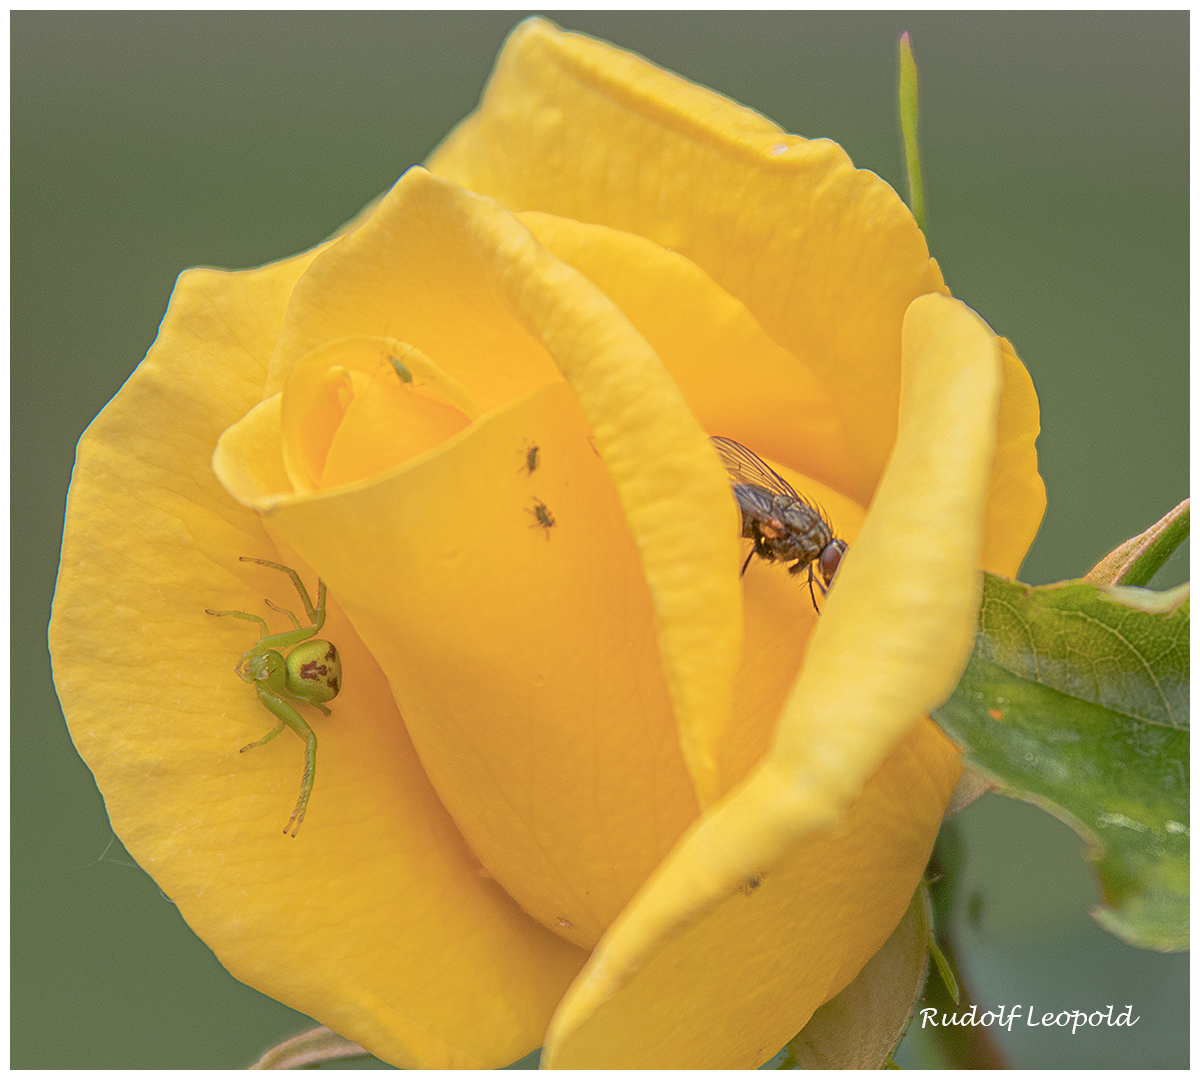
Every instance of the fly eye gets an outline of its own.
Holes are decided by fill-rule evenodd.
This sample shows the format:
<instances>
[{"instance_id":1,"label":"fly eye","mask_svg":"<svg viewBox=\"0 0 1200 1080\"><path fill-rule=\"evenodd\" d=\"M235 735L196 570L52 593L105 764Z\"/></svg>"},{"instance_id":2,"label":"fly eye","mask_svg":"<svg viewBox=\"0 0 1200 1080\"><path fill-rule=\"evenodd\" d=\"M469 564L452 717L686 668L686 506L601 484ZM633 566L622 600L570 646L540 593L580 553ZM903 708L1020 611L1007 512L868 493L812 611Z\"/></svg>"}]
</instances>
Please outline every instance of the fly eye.
<instances>
[{"instance_id":1,"label":"fly eye","mask_svg":"<svg viewBox=\"0 0 1200 1080\"><path fill-rule=\"evenodd\" d=\"M837 570L847 546L845 542L839 539L834 539L826 546L819 557L819 570L824 581L827 586L831 583L833 577Z\"/></svg>"}]
</instances>

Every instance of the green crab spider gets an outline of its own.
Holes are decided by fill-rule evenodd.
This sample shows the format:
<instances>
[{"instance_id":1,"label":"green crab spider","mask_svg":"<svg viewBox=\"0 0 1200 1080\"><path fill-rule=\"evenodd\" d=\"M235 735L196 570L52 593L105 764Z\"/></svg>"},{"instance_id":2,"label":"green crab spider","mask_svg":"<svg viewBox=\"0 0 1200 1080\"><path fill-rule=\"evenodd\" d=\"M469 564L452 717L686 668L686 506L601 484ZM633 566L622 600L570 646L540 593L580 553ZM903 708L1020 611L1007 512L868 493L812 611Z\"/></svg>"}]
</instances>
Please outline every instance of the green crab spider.
<instances>
[{"instance_id":1,"label":"green crab spider","mask_svg":"<svg viewBox=\"0 0 1200 1080\"><path fill-rule=\"evenodd\" d=\"M325 622L326 586L319 578L316 608L296 571L280 564L261 559L242 556L239 561L254 563L281 571L290 578L300 597L310 624L304 627L292 612L266 599L266 606L287 616L293 625L293 630L272 634L264 618L244 611L206 609L207 615L231 616L260 624L262 632L257 642L242 655L234 670L246 682L255 686L260 702L281 722L264 737L241 748L241 753L269 742L289 726L306 744L306 761L298 801L283 832L295 836L303 820L314 783L317 740L311 727L287 699L312 706L328 716L332 711L324 704L338 695L341 686L342 666L336 647L326 639L313 639ZM281 650L291 649L286 658Z\"/></svg>"}]
</instances>

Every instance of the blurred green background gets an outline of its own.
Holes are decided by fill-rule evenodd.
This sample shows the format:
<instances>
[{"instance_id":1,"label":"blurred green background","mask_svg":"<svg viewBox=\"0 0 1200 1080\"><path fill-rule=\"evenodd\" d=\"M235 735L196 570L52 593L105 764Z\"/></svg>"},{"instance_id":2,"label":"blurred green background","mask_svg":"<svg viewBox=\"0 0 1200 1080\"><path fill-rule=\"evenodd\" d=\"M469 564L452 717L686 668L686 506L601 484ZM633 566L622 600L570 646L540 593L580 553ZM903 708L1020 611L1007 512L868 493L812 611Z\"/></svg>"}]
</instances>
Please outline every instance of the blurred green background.
<instances>
[{"instance_id":1,"label":"blurred green background","mask_svg":"<svg viewBox=\"0 0 1200 1080\"><path fill-rule=\"evenodd\" d=\"M427 154L476 103L501 43L522 13L178 13L20 12L11 15L12 623L12 964L11 1064L15 1068L238 1068L309 1021L231 978L114 838L90 774L74 752L53 691L45 642L74 443L151 345L178 272L194 264L247 268L317 243ZM549 12L559 24L604 38L728 95L804 136L827 136L904 192L895 92L898 34L910 30L920 72L929 243L952 289L1012 341L1032 373L1042 401L1040 456L1050 507L1021 577L1033 584L1080 575L1116 544L1149 525L1188 494L1188 13ZM1085 1032L1016 1028L1000 1041L1019 1068L1179 1068L1188 1065L1188 957L1141 953L1107 936L1085 913L1097 895L1074 834L1034 808L989 795L961 817L970 851L965 888L979 917L964 926L967 969L983 1002L1055 1010L1133 1004L1137 1027ZM1186 550L1155 581L1163 587L1188 579ZM919 1041L908 1040L900 1061L920 1064Z\"/></svg>"}]
</instances>

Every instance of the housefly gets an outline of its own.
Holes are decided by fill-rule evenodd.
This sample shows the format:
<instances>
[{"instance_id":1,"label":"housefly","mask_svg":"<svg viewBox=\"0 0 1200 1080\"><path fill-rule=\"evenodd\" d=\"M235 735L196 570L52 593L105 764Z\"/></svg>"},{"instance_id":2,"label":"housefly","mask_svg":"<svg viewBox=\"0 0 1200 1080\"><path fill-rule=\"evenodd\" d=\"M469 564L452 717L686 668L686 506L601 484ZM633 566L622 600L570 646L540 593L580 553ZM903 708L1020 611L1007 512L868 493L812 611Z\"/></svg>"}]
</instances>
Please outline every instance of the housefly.
<instances>
[{"instance_id":1,"label":"housefly","mask_svg":"<svg viewBox=\"0 0 1200 1080\"><path fill-rule=\"evenodd\" d=\"M834 537L832 527L822 511L802 497L782 478L746 447L728 438L715 436L711 440L729 476L733 492L742 514L743 536L754 541L754 547L742 568L743 574L753 554L767 561L793 561L788 573L797 574L807 569L810 592L815 608L814 565L828 587L848 545L842 540Z\"/></svg>"}]
</instances>

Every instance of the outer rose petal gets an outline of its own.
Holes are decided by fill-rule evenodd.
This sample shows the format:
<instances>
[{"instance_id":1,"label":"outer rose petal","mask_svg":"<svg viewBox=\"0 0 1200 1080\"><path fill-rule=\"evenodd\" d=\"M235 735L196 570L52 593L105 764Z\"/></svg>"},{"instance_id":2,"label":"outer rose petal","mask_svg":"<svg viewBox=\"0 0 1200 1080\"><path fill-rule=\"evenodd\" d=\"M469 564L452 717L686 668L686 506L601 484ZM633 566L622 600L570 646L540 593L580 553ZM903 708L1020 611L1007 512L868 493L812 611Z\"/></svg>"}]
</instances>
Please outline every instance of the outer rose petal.
<instances>
[{"instance_id":1,"label":"outer rose petal","mask_svg":"<svg viewBox=\"0 0 1200 1080\"><path fill-rule=\"evenodd\" d=\"M959 771L954 750L921 715L950 693L971 649L979 594L983 512L993 457L1001 381L999 342L977 316L958 301L932 294L914 301L904 324L904 394L897 445L871 511L842 565L769 755L747 780L695 825L606 934L554 1017L543 1058L549 1067L756 1067L769 1057L819 1006L848 983L899 921L919 878ZM749 889L754 900L739 905L738 883ZM756 988L764 985L775 1008L767 1009Z\"/></svg>"},{"instance_id":2,"label":"outer rose petal","mask_svg":"<svg viewBox=\"0 0 1200 1080\"><path fill-rule=\"evenodd\" d=\"M912 216L893 190L875 174L854 168L842 149L832 142L791 136L760 115L601 41L560 31L546 20L528 19L514 31L502 52L478 110L454 131L428 161L431 170L476 191L492 195L514 210L538 210L645 236L691 260L732 296L741 301L774 341L811 369L837 404L855 478L845 493L868 503L895 439L900 329L907 305L918 295L946 289Z\"/></svg>"},{"instance_id":3,"label":"outer rose petal","mask_svg":"<svg viewBox=\"0 0 1200 1080\"><path fill-rule=\"evenodd\" d=\"M1035 442L1040 430L1038 399L1029 374L1006 339L1000 338L1004 373L1004 388L998 420L996 456L989 488L984 547L981 566L986 571L1006 576L1015 576L1036 535L1046 504L1045 486L1038 472Z\"/></svg>"},{"instance_id":4,"label":"outer rose petal","mask_svg":"<svg viewBox=\"0 0 1200 1080\"><path fill-rule=\"evenodd\" d=\"M317 784L303 829L295 841L280 835L298 788L304 750L289 734L243 756L237 752L274 722L231 668L256 635L251 624L206 616L205 607L260 610L263 595L295 607L283 575L236 562L242 553L279 559L256 514L231 503L208 464L219 433L256 402L288 296L313 254L247 273L191 271L181 277L156 343L138 370L81 439L71 490L50 638L58 689L77 749L95 774L113 824L128 848L235 976L329 1025L394 1063L429 1067L495 1066L507 1063L539 1044L548 1016L585 955L529 919L478 866L430 787L409 742L384 678L333 601L325 630L343 654L347 680L331 717L314 722L320 741Z\"/></svg>"}]
</instances>

